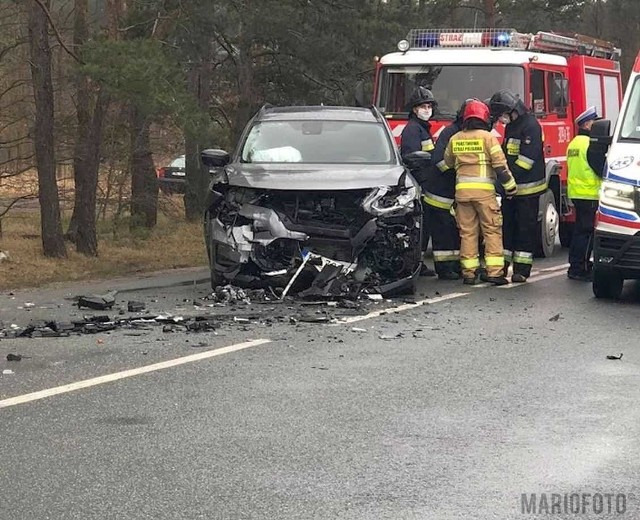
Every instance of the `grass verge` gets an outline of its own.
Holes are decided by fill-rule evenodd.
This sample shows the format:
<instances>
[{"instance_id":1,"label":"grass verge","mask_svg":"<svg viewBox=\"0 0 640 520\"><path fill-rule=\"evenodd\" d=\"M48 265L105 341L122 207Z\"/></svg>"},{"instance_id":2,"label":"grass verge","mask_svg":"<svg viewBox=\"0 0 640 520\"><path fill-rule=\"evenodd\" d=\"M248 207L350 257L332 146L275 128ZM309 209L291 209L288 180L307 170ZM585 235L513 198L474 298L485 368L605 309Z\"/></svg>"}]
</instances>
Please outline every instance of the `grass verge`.
<instances>
[{"instance_id":1,"label":"grass verge","mask_svg":"<svg viewBox=\"0 0 640 520\"><path fill-rule=\"evenodd\" d=\"M99 256L95 258L86 257L75 252L75 245L67 243L68 259L52 259L43 257L41 245L39 212L34 210L11 213L3 222L3 237L0 241L0 250L8 253L10 259L0 263L0 290L28 287L34 287L53 282L99 279L169 269L207 265L206 253L201 222L187 223L173 216L159 214L157 227L151 231L144 230L133 234L128 230L127 223L123 221L114 232L114 226L108 221L99 223Z\"/></svg>"}]
</instances>

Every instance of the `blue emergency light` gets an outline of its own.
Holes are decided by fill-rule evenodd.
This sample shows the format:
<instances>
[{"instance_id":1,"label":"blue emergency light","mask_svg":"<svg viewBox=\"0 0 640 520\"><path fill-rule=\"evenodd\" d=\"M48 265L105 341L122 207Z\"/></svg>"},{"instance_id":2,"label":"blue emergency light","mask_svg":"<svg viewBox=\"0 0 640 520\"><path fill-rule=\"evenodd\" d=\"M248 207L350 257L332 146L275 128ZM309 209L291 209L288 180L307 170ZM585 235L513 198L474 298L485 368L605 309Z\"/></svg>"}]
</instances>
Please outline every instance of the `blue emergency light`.
<instances>
[{"instance_id":1,"label":"blue emergency light","mask_svg":"<svg viewBox=\"0 0 640 520\"><path fill-rule=\"evenodd\" d=\"M485 47L489 48L502 47L511 47L515 44L513 36L517 32L513 29L483 29L479 30L463 29L412 29L406 38L398 43L398 49L402 52L412 49L424 49L440 47L444 48L453 47Z\"/></svg>"}]
</instances>

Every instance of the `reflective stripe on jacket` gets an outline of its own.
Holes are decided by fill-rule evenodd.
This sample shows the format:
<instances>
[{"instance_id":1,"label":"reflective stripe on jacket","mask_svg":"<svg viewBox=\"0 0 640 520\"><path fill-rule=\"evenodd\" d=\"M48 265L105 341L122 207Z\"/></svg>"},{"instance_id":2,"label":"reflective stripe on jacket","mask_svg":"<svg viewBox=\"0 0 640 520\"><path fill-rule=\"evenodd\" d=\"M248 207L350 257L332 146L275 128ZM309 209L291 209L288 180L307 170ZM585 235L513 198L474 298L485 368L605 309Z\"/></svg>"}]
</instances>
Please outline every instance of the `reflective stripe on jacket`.
<instances>
[{"instance_id":1,"label":"reflective stripe on jacket","mask_svg":"<svg viewBox=\"0 0 640 520\"><path fill-rule=\"evenodd\" d=\"M512 173L518 186L517 196L529 196L539 194L547 190L546 175L543 148L543 137L541 125L533 114L527 113L506 125L503 147L507 160L509 169Z\"/></svg>"},{"instance_id":2,"label":"reflective stripe on jacket","mask_svg":"<svg viewBox=\"0 0 640 520\"><path fill-rule=\"evenodd\" d=\"M567 181L568 195L570 199L598 200L601 180L590 166L587 160L587 152L590 141L589 136L585 135L577 135L569 144L567 151L567 158L568 176Z\"/></svg>"},{"instance_id":3,"label":"reflective stripe on jacket","mask_svg":"<svg viewBox=\"0 0 640 520\"><path fill-rule=\"evenodd\" d=\"M479 200L491 195L495 192L496 175L493 168L507 168L507 162L501 147L495 136L485 130L475 129L461 131L452 136L445 151L444 160L447 166L456 170L456 188L455 199L462 201ZM509 173L509 180L506 184L507 188L516 183Z\"/></svg>"}]
</instances>

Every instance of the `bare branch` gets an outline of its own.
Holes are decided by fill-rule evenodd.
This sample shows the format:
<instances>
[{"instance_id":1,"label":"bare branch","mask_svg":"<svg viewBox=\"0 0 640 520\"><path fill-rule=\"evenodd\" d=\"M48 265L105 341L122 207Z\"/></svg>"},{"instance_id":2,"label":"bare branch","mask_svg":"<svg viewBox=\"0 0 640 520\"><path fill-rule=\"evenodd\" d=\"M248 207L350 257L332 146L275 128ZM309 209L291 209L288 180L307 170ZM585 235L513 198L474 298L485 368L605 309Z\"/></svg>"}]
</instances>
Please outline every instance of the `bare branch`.
<instances>
[{"instance_id":1,"label":"bare branch","mask_svg":"<svg viewBox=\"0 0 640 520\"><path fill-rule=\"evenodd\" d=\"M24 200L32 199L36 199L37 198L37 194L28 194L30 195L26 195L20 196L12 200L0 213L0 219L6 215L12 208L14 206L18 203Z\"/></svg>"},{"instance_id":2,"label":"bare branch","mask_svg":"<svg viewBox=\"0 0 640 520\"><path fill-rule=\"evenodd\" d=\"M49 10L45 4L40 0L32 0L37 3L45 14L53 30L57 40L63 49L80 64L83 64L83 62L74 52L69 49L63 41L61 36L52 18Z\"/></svg>"}]
</instances>

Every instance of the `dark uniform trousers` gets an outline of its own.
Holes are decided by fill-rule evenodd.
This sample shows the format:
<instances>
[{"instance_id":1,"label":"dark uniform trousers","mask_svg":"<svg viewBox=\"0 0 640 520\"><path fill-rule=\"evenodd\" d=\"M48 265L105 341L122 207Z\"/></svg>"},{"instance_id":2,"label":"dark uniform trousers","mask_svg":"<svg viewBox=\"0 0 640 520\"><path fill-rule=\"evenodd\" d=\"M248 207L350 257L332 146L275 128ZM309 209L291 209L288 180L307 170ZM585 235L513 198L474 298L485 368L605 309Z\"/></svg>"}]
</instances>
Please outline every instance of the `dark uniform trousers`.
<instances>
[{"instance_id":1,"label":"dark uniform trousers","mask_svg":"<svg viewBox=\"0 0 640 520\"><path fill-rule=\"evenodd\" d=\"M442 275L448 273L460 273L459 257L460 249L460 240L458 228L455 218L451 213L450 209L441 208L425 203L424 206L426 210L426 218L431 236L434 259L435 270L438 275Z\"/></svg>"},{"instance_id":2,"label":"dark uniform trousers","mask_svg":"<svg viewBox=\"0 0 640 520\"><path fill-rule=\"evenodd\" d=\"M529 277L533 263L533 253L537 238L537 227L540 195L547 190L543 143L542 128L534 115L526 112L506 126L503 144L509 167L515 178L518 188L518 195L510 199L503 199L503 218L504 222L503 233L505 264L505 275L509 263L513 263L513 273Z\"/></svg>"},{"instance_id":3,"label":"dark uniform trousers","mask_svg":"<svg viewBox=\"0 0 640 520\"><path fill-rule=\"evenodd\" d=\"M588 200L574 199L573 202L576 212L576 218L574 230L569 251L569 261L570 265L569 270L571 273L580 274L591 271L591 264L590 259L593 248L594 222L598 204L598 200Z\"/></svg>"},{"instance_id":4,"label":"dark uniform trousers","mask_svg":"<svg viewBox=\"0 0 640 520\"><path fill-rule=\"evenodd\" d=\"M539 209L539 195L502 198L503 230L503 237L505 264L505 277L510 263L513 263L513 273L529 277L531 272L533 261L533 252L535 244L537 229L537 217Z\"/></svg>"}]
</instances>

